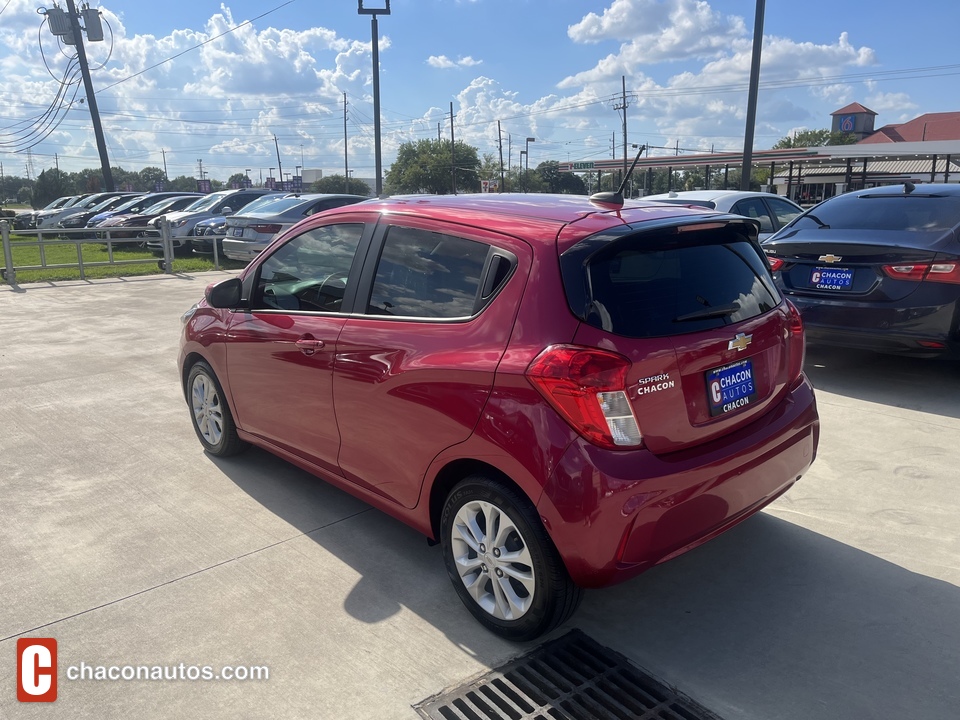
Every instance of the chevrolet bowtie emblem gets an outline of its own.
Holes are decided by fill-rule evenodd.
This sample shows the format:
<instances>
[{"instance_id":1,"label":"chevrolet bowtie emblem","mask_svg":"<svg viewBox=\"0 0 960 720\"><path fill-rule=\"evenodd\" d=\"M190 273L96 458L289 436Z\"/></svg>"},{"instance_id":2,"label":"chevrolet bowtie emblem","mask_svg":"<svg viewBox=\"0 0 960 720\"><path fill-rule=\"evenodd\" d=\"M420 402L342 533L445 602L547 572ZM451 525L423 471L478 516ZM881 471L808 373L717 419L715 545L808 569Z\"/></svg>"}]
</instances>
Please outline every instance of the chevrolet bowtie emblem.
<instances>
[{"instance_id":1,"label":"chevrolet bowtie emblem","mask_svg":"<svg viewBox=\"0 0 960 720\"><path fill-rule=\"evenodd\" d=\"M728 350L736 349L737 351L741 351L747 348L752 341L752 335L745 335L744 333L740 333L733 339L728 342Z\"/></svg>"},{"instance_id":2,"label":"chevrolet bowtie emblem","mask_svg":"<svg viewBox=\"0 0 960 720\"><path fill-rule=\"evenodd\" d=\"M843 257L834 255L832 253L830 254L823 255L818 258L819 262L833 263L840 262Z\"/></svg>"}]
</instances>

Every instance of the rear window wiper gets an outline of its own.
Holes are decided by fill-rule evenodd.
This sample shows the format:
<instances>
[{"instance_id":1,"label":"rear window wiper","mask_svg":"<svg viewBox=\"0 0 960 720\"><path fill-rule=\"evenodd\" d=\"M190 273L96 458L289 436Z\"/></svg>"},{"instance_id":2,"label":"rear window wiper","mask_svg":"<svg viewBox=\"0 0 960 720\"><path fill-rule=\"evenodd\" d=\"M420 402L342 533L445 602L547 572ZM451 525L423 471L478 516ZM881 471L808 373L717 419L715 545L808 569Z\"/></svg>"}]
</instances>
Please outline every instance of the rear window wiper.
<instances>
[{"instance_id":1,"label":"rear window wiper","mask_svg":"<svg viewBox=\"0 0 960 720\"><path fill-rule=\"evenodd\" d=\"M738 312L741 308L739 303L735 302L730 304L713 307L704 308L704 309L676 317L672 322L682 322L719 317L726 317Z\"/></svg>"}]
</instances>

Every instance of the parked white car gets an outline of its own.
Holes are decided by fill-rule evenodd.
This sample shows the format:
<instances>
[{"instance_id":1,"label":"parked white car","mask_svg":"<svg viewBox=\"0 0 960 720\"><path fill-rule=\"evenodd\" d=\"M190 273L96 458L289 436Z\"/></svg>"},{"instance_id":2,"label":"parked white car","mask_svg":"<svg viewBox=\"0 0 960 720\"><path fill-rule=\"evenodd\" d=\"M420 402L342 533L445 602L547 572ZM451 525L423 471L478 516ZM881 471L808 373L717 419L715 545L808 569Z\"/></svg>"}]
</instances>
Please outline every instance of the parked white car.
<instances>
[{"instance_id":1,"label":"parked white car","mask_svg":"<svg viewBox=\"0 0 960 720\"><path fill-rule=\"evenodd\" d=\"M801 207L788 199L772 193L749 191L719 190L696 190L675 192L646 196L642 200L694 206L723 211L756 219L760 222L760 239L765 240L804 211Z\"/></svg>"}]
</instances>

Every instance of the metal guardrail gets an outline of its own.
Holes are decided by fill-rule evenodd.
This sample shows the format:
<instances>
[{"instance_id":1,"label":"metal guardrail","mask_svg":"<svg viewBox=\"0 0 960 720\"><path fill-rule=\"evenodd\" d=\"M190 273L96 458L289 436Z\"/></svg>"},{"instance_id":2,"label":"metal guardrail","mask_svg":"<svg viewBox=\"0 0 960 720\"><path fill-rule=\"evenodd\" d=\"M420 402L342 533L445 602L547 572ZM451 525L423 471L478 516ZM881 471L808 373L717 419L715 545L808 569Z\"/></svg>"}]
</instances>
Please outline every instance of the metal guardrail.
<instances>
[{"instance_id":1,"label":"metal guardrail","mask_svg":"<svg viewBox=\"0 0 960 720\"><path fill-rule=\"evenodd\" d=\"M17 240L16 247L39 247L40 265L15 265L13 259L13 246L10 223L5 220L0 220L0 238L2 242L4 261L3 278L9 285L16 285L16 271L69 268L78 267L81 280L86 280L85 268L103 266L142 265L153 261L149 258L120 260L113 258L114 247L144 242L142 238L112 238L109 228L102 231L87 228L67 229L60 228L54 229L17 230L15 234L23 236L35 236L37 240ZM163 221L160 226L163 254L157 262L159 269L168 274L172 274L174 253L172 243L169 222ZM49 264L46 260L46 248L64 245L76 246L77 262ZM108 261L84 261L82 248L86 244L107 244ZM95 232L104 236L91 238L82 236ZM214 241L214 256L219 270L216 245ZM114 232L129 232L118 229Z\"/></svg>"}]
</instances>

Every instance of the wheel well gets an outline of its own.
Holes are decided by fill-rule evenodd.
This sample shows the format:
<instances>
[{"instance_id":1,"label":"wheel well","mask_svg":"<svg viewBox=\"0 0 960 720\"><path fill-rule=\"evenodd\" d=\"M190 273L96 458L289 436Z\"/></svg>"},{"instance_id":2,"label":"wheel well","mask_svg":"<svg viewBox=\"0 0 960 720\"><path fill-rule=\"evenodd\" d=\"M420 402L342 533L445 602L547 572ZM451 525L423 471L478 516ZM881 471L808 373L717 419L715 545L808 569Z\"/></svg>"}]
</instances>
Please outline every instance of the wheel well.
<instances>
[{"instance_id":1,"label":"wheel well","mask_svg":"<svg viewBox=\"0 0 960 720\"><path fill-rule=\"evenodd\" d=\"M198 353L190 353L185 359L182 367L181 382L181 386L185 400L189 401L189 392L187 386L187 379L192 368L198 361L204 360L203 356Z\"/></svg>"},{"instance_id":2,"label":"wheel well","mask_svg":"<svg viewBox=\"0 0 960 720\"><path fill-rule=\"evenodd\" d=\"M430 523L433 540L439 540L440 531L440 519L445 501L453 487L468 476L475 474L482 474L516 491L520 496L528 499L534 505L533 501L522 488L501 470L487 463L473 459L461 459L454 461L443 467L437 475L430 490Z\"/></svg>"}]
</instances>

